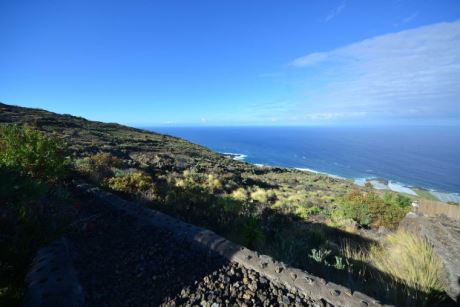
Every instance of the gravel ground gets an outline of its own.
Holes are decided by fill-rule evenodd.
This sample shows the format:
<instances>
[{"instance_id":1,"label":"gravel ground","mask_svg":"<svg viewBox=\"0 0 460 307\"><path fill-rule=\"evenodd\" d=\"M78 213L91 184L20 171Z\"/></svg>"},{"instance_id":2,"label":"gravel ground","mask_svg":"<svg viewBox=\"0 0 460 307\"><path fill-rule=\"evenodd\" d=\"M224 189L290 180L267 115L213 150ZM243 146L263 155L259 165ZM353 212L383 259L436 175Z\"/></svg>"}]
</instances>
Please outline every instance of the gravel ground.
<instances>
[{"instance_id":1,"label":"gravel ground","mask_svg":"<svg viewBox=\"0 0 460 307\"><path fill-rule=\"evenodd\" d=\"M191 287L184 287L179 294L172 299L162 304L164 306L192 306L197 305L214 307L231 305L242 306L321 306L321 303L316 303L296 293L289 292L284 288L278 287L254 271L246 269L235 263L228 263L200 280Z\"/></svg>"},{"instance_id":2,"label":"gravel ground","mask_svg":"<svg viewBox=\"0 0 460 307\"><path fill-rule=\"evenodd\" d=\"M104 205L88 200L79 209L80 222L76 223L73 231L69 237L75 249L75 267L79 274L80 281L85 291L86 306L177 306L181 305L192 306L313 306L325 306L324 301L315 302L296 293L290 292L286 289L275 285L254 271L248 270L217 255L193 248L189 244L175 240L171 233L150 226L140 225L134 219Z\"/></svg>"}]
</instances>

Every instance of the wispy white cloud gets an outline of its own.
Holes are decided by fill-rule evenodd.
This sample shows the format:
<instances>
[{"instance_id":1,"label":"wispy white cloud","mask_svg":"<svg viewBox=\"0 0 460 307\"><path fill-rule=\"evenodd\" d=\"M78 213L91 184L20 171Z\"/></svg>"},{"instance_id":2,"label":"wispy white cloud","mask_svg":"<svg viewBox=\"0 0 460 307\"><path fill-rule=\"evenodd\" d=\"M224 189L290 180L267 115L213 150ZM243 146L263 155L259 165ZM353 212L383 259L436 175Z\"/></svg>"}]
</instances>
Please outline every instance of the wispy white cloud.
<instances>
[{"instance_id":1,"label":"wispy white cloud","mask_svg":"<svg viewBox=\"0 0 460 307\"><path fill-rule=\"evenodd\" d=\"M368 114L365 112L325 112L321 113L308 113L303 115L300 119L305 119L315 121L333 120L342 119L348 119L366 116Z\"/></svg>"},{"instance_id":2,"label":"wispy white cloud","mask_svg":"<svg viewBox=\"0 0 460 307\"><path fill-rule=\"evenodd\" d=\"M302 57L295 59L291 64L291 65L300 67L303 66L313 66L319 63L321 63L325 61L330 61L333 55L331 53L325 52L320 52L316 53L312 53Z\"/></svg>"},{"instance_id":3,"label":"wispy white cloud","mask_svg":"<svg viewBox=\"0 0 460 307\"><path fill-rule=\"evenodd\" d=\"M345 9L346 5L346 1L342 1L340 4L332 9L325 18L324 21L327 22L328 22L336 17L341 14L341 12Z\"/></svg>"},{"instance_id":4,"label":"wispy white cloud","mask_svg":"<svg viewBox=\"0 0 460 307\"><path fill-rule=\"evenodd\" d=\"M440 23L368 39L329 51L312 53L294 60L290 65L303 69L305 86L301 97L296 97L292 112L323 113L352 114L361 112L367 116L394 117L439 117L460 116L460 21L449 23Z\"/></svg>"},{"instance_id":5,"label":"wispy white cloud","mask_svg":"<svg viewBox=\"0 0 460 307\"><path fill-rule=\"evenodd\" d=\"M407 24L413 21L417 18L419 14L418 12L415 12L408 16L407 16L395 24L396 26L403 25Z\"/></svg>"}]
</instances>

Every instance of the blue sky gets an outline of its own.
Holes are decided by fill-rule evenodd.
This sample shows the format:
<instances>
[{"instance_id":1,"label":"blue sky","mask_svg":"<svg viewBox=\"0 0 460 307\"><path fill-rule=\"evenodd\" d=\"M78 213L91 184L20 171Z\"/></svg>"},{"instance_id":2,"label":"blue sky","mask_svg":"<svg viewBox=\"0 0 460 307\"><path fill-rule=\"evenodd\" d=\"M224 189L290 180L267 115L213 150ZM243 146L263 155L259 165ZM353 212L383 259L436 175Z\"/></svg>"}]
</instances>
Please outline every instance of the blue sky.
<instances>
[{"instance_id":1,"label":"blue sky","mask_svg":"<svg viewBox=\"0 0 460 307\"><path fill-rule=\"evenodd\" d=\"M0 101L11 104L42 108L61 113L68 113L97 120L139 125L298 125L348 124L443 124L460 123L460 0L316 1L175 1L108 1L66 0L44 1L0 0Z\"/></svg>"}]
</instances>

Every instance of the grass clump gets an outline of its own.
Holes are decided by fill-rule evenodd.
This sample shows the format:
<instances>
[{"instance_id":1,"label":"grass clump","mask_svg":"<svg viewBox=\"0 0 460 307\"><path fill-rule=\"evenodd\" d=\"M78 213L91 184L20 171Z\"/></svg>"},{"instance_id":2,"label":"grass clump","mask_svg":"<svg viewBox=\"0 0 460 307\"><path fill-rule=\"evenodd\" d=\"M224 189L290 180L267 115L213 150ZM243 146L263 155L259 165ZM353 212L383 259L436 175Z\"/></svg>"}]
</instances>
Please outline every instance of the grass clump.
<instances>
[{"instance_id":1,"label":"grass clump","mask_svg":"<svg viewBox=\"0 0 460 307\"><path fill-rule=\"evenodd\" d=\"M230 197L238 201L240 201L244 202L248 200L249 199L249 195L246 189L241 187L233 191L230 195Z\"/></svg>"},{"instance_id":2,"label":"grass clump","mask_svg":"<svg viewBox=\"0 0 460 307\"><path fill-rule=\"evenodd\" d=\"M404 299L419 306L432 304L441 299L446 287L442 279L443 270L443 266L441 261L434 251L432 247L426 240L408 232L400 231L388 236L381 245L371 248L369 256L369 261L379 270L394 278L395 282L402 283L406 286L405 289L395 289L402 293L398 293L398 301Z\"/></svg>"},{"instance_id":3,"label":"grass clump","mask_svg":"<svg viewBox=\"0 0 460 307\"><path fill-rule=\"evenodd\" d=\"M243 236L244 244L250 248L254 248L261 245L264 242L265 238L264 233L261 227L259 219L253 216L252 216L248 218L247 218L241 230L242 236Z\"/></svg>"},{"instance_id":4,"label":"grass clump","mask_svg":"<svg viewBox=\"0 0 460 307\"><path fill-rule=\"evenodd\" d=\"M221 190L222 188L222 184L220 180L214 175L213 174L209 174L206 179L205 184L205 185L210 192L213 193L214 193Z\"/></svg>"},{"instance_id":5,"label":"grass clump","mask_svg":"<svg viewBox=\"0 0 460 307\"><path fill-rule=\"evenodd\" d=\"M190 190L197 189L205 191L207 193L218 193L222 191L223 185L220 179L216 175L212 174L205 175L200 173L192 172L187 170L182 173L182 176L178 177L173 180L176 187L185 189Z\"/></svg>"},{"instance_id":6,"label":"grass clump","mask_svg":"<svg viewBox=\"0 0 460 307\"><path fill-rule=\"evenodd\" d=\"M305 207L307 206L297 206L294 212L296 215L302 219L308 220L307 219L312 215L320 214L321 210L318 206Z\"/></svg>"},{"instance_id":7,"label":"grass clump","mask_svg":"<svg viewBox=\"0 0 460 307\"><path fill-rule=\"evenodd\" d=\"M346 264L356 278L368 282L370 289L373 289L374 296L385 298L398 306L433 306L443 301L446 297L446 286L443 280L443 264L427 240L409 232L400 230L388 236L382 241L365 249L358 245L347 242L342 246L341 253L346 260ZM378 285L385 285L384 289Z\"/></svg>"},{"instance_id":8,"label":"grass clump","mask_svg":"<svg viewBox=\"0 0 460 307\"><path fill-rule=\"evenodd\" d=\"M272 190L268 190L261 188L257 187L254 191L250 193L250 198L254 201L258 202L262 204L265 204L275 196L275 194Z\"/></svg>"}]
</instances>

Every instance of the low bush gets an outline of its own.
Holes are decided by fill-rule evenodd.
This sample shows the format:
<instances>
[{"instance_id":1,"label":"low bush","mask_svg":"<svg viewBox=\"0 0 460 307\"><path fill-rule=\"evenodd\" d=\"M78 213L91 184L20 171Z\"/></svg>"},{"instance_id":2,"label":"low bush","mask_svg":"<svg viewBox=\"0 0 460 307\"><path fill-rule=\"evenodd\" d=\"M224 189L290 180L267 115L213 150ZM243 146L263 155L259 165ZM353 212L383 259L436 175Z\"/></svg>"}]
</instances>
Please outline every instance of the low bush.
<instances>
[{"instance_id":1,"label":"low bush","mask_svg":"<svg viewBox=\"0 0 460 307\"><path fill-rule=\"evenodd\" d=\"M152 178L148 175L144 173L140 172L134 172L132 173L127 173L120 176L114 177L109 178L106 183L109 188L113 190L125 193L137 195L136 194L155 188L154 187Z\"/></svg>"},{"instance_id":2,"label":"low bush","mask_svg":"<svg viewBox=\"0 0 460 307\"><path fill-rule=\"evenodd\" d=\"M390 204L402 207L408 207L411 205L412 201L413 200L409 197L402 195L398 193L396 194L386 191L384 194L383 198L386 204Z\"/></svg>"},{"instance_id":3,"label":"low bush","mask_svg":"<svg viewBox=\"0 0 460 307\"><path fill-rule=\"evenodd\" d=\"M384 226L391 229L394 229L409 210L408 206L402 206L396 201L388 203L374 192L364 192L359 190L355 190L338 200L336 211L332 214L337 218L350 219L356 222L363 227L375 227Z\"/></svg>"},{"instance_id":4,"label":"low bush","mask_svg":"<svg viewBox=\"0 0 460 307\"><path fill-rule=\"evenodd\" d=\"M58 140L47 136L40 132L27 127L12 125L0 125L0 204L7 204L12 205L18 208L23 204L39 198L44 195L51 186L55 186L66 174L68 169L68 160L66 157L66 148L65 144Z\"/></svg>"},{"instance_id":5,"label":"low bush","mask_svg":"<svg viewBox=\"0 0 460 307\"><path fill-rule=\"evenodd\" d=\"M46 136L42 133L27 127L8 125L0 125L0 284L0 306L20 305L23 292L24 278L36 251L40 246L60 236L61 220L50 220L45 213L49 209L49 205L53 195L60 193L59 182L67 172L68 163L65 155L66 151L65 145L58 140Z\"/></svg>"},{"instance_id":6,"label":"low bush","mask_svg":"<svg viewBox=\"0 0 460 307\"><path fill-rule=\"evenodd\" d=\"M337 218L350 219L355 221L360 225L365 227L369 226L372 222L372 217L370 211L369 204L376 202L380 203L381 201L378 196L372 193L367 193L356 190L350 193L338 201L337 209L334 213Z\"/></svg>"},{"instance_id":7,"label":"low bush","mask_svg":"<svg viewBox=\"0 0 460 307\"><path fill-rule=\"evenodd\" d=\"M44 134L31 128L13 125L0 125L0 166L16 171L20 175L42 182L51 183L55 183L66 173L67 169L66 147L64 143L56 139L45 136Z\"/></svg>"},{"instance_id":8,"label":"low bush","mask_svg":"<svg viewBox=\"0 0 460 307\"><path fill-rule=\"evenodd\" d=\"M91 156L80 159L75 162L76 169L82 173L90 178L93 182L100 183L105 179L114 175L116 169L122 167L123 163L122 160L117 157L105 152L100 152Z\"/></svg>"}]
</instances>

